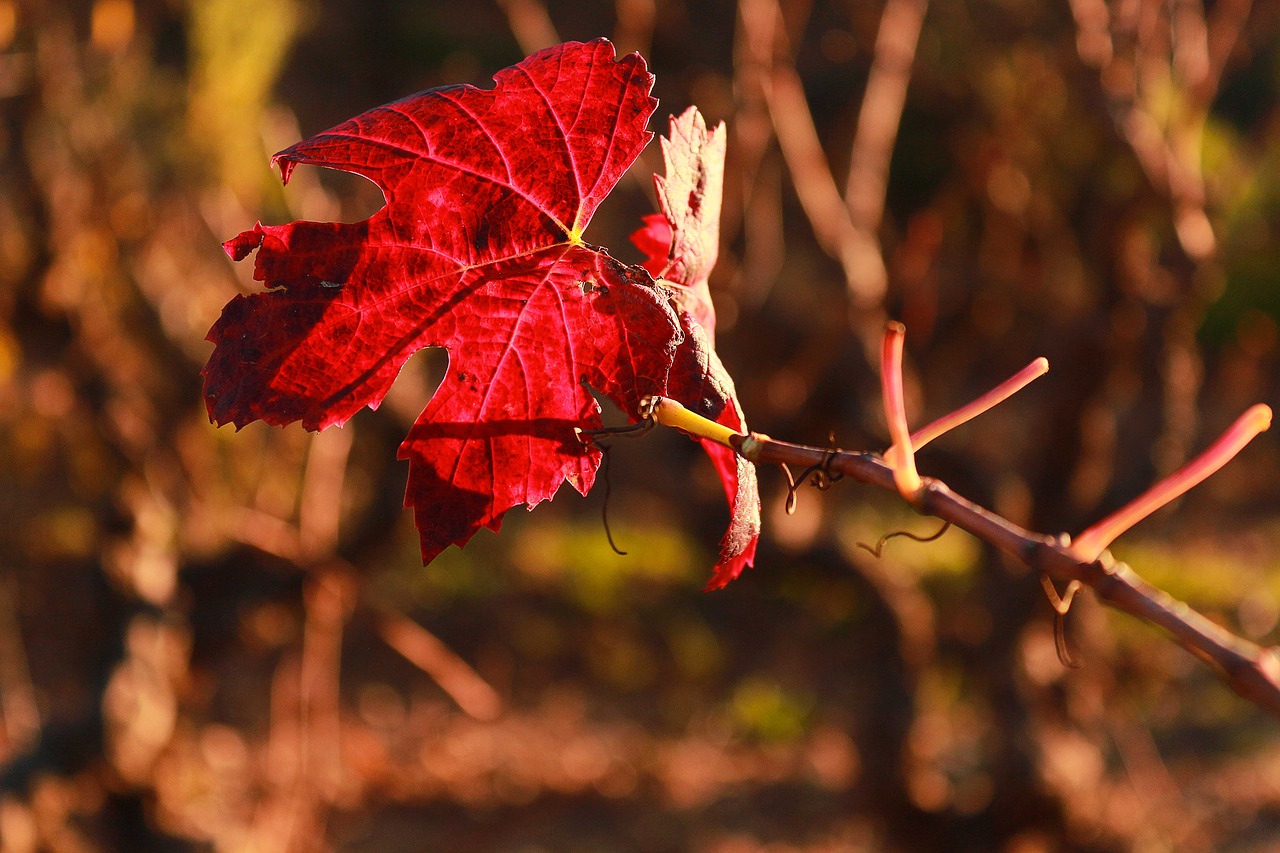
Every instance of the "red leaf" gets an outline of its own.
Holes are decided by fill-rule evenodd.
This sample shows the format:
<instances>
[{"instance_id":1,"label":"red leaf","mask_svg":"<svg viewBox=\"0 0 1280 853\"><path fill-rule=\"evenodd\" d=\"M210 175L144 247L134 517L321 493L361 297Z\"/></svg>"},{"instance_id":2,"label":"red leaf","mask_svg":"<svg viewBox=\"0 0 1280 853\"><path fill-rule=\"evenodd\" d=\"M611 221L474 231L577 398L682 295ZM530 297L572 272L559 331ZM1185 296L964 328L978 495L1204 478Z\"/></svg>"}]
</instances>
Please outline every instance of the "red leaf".
<instances>
[{"instance_id":1,"label":"red leaf","mask_svg":"<svg viewBox=\"0 0 1280 853\"><path fill-rule=\"evenodd\" d=\"M660 138L666 174L653 176L661 213L644 216L645 225L630 236L633 243L648 256L643 266L654 276L675 287L689 337L702 340L712 363L705 380L716 389L712 396L729 401L714 420L739 432L747 429L731 382L717 383L717 377L729 378L714 352L715 313L707 281L717 259L726 143L723 123L709 131L699 111L691 106L679 117L670 117L668 138ZM723 445L704 440L700 441L719 473L732 512L730 527L721 544L721 556L708 588L721 588L753 563L760 527L760 508L755 466ZM691 388L679 389L691 399L698 399L701 391ZM685 398L674 392L672 396L684 402Z\"/></svg>"},{"instance_id":2,"label":"red leaf","mask_svg":"<svg viewBox=\"0 0 1280 853\"><path fill-rule=\"evenodd\" d=\"M672 241L672 230L670 222L662 212L643 216L644 226L631 234L630 241L647 256L641 264L654 278L661 278L669 265L669 257Z\"/></svg>"},{"instance_id":3,"label":"red leaf","mask_svg":"<svg viewBox=\"0 0 1280 853\"><path fill-rule=\"evenodd\" d=\"M661 212L644 217L645 227L630 235L632 242L649 256L643 266L654 276L678 286L681 303L705 329L709 340L714 346L715 318L707 281L718 257L720 220L726 147L723 122L709 131L698 109L691 107L678 117L670 117L668 138L660 138L666 175L654 175L654 182Z\"/></svg>"},{"instance_id":4,"label":"red leaf","mask_svg":"<svg viewBox=\"0 0 1280 853\"><path fill-rule=\"evenodd\" d=\"M363 406L377 407L408 357L425 346L444 346L451 355L447 374L399 450L411 465L405 503L414 509L425 563L450 544L464 544L481 526L496 530L506 509L549 499L566 479L584 495L593 483L600 456L577 440L575 430L600 428L599 409L586 384L606 395L634 418L643 395L668 395L710 417L726 417L733 387L703 338L686 331L665 287L657 286L643 269L626 267L580 239L593 212L652 136L643 128L656 103L648 94L653 81L638 54L615 60L612 45L602 40L551 47L496 75L492 91L463 86L431 90L370 111L275 155L286 182L295 164L306 163L362 174L382 187L387 205L366 221L353 224L302 222L252 228L225 243L236 261L257 250L254 274L269 290L233 299L208 334L215 347L203 374L210 419L241 426L256 419L279 425L299 420L310 430L343 423Z\"/></svg>"},{"instance_id":5,"label":"red leaf","mask_svg":"<svg viewBox=\"0 0 1280 853\"><path fill-rule=\"evenodd\" d=\"M706 586L708 590L722 588L753 564L761 525L760 504L755 465L728 448L710 440L700 439L699 443L710 458L721 480L731 511L730 526L721 542L720 553L713 576ZM693 408L723 425L740 432L747 431L734 388L718 357L707 341L703 330L687 311L682 310L679 318L689 340L698 344L691 349L682 348L681 354L692 352L706 352L705 366L672 371L680 377L669 384L668 395ZM726 400L717 413L713 401Z\"/></svg>"}]
</instances>

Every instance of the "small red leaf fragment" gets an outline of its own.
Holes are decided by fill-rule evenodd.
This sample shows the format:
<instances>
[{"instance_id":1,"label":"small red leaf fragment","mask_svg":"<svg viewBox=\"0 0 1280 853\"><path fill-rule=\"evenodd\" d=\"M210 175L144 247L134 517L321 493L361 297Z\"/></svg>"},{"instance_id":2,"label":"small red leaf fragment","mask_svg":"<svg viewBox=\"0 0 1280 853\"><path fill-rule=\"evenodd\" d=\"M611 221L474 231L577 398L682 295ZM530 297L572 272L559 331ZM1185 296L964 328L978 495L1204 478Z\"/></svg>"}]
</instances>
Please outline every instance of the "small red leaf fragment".
<instances>
[{"instance_id":1,"label":"small red leaf fragment","mask_svg":"<svg viewBox=\"0 0 1280 853\"><path fill-rule=\"evenodd\" d=\"M661 278L667 270L672 240L672 227L665 215L660 212L643 216L644 226L630 235L630 240L647 257L641 264L654 278Z\"/></svg>"}]
</instances>

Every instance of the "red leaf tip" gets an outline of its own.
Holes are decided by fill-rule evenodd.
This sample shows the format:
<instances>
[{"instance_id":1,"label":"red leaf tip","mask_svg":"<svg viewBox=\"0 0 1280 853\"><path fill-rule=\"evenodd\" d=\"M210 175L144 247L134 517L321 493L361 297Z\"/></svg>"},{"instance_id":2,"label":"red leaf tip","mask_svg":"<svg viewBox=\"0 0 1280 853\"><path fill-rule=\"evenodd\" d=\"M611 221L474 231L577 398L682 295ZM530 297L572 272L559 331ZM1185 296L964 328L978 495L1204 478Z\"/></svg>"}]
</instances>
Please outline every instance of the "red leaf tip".
<instances>
[{"instance_id":1,"label":"red leaf tip","mask_svg":"<svg viewBox=\"0 0 1280 853\"><path fill-rule=\"evenodd\" d=\"M261 222L256 222L253 228L242 232L235 237L228 240L222 244L225 252L233 261L241 261L261 246L265 237L265 232Z\"/></svg>"},{"instance_id":2,"label":"red leaf tip","mask_svg":"<svg viewBox=\"0 0 1280 853\"><path fill-rule=\"evenodd\" d=\"M642 217L643 227L632 233L629 238L635 247L647 256L640 265L656 279L661 278L666 271L673 233L671 223L663 213L653 213Z\"/></svg>"},{"instance_id":3,"label":"red leaf tip","mask_svg":"<svg viewBox=\"0 0 1280 853\"><path fill-rule=\"evenodd\" d=\"M296 165L296 161L276 155L273 159L273 165L278 164L281 172L282 185L288 185L292 173Z\"/></svg>"}]
</instances>

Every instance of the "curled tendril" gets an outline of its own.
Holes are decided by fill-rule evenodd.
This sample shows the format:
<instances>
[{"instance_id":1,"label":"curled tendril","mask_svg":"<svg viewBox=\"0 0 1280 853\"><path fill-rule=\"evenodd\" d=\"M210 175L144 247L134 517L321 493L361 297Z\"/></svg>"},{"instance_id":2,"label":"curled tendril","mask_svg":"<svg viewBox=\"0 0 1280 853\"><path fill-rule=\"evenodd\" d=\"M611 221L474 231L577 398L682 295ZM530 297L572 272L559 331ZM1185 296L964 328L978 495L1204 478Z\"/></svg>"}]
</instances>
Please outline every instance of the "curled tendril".
<instances>
[{"instance_id":1,"label":"curled tendril","mask_svg":"<svg viewBox=\"0 0 1280 853\"><path fill-rule=\"evenodd\" d=\"M874 547L862 542L856 543L858 547L873 555L877 559L881 559L883 547L891 538L904 537L920 543L926 543L935 541L942 537L951 527L953 523L944 520L942 526L935 532L927 536L923 536L904 530L894 531L883 536L879 539Z\"/></svg>"},{"instance_id":2,"label":"curled tendril","mask_svg":"<svg viewBox=\"0 0 1280 853\"><path fill-rule=\"evenodd\" d=\"M602 463L601 472L604 482L604 493L601 514L602 522L609 546L618 556L627 556L627 552L620 549L615 542L610 527L608 516L608 510L611 492L610 464L611 454L611 446L596 444L602 454Z\"/></svg>"},{"instance_id":3,"label":"curled tendril","mask_svg":"<svg viewBox=\"0 0 1280 853\"><path fill-rule=\"evenodd\" d=\"M627 556L628 552L619 548L613 537L608 517L608 511L611 493L610 463L611 459L611 445L600 442L605 438L638 438L648 433L657 423L649 414L641 413L645 416L638 423L617 427L604 427L593 430L574 429L580 444L598 449L602 455L601 475L604 482L604 493L601 511L602 524L610 547L618 556Z\"/></svg>"},{"instance_id":4,"label":"curled tendril","mask_svg":"<svg viewBox=\"0 0 1280 853\"><path fill-rule=\"evenodd\" d=\"M1065 626L1065 618L1071 607L1076 595L1083 587L1079 580L1071 580L1063 594L1059 595L1053 582L1047 574L1041 574L1041 584L1055 612L1054 634L1057 656L1062 665L1070 669L1078 669L1084 664L1072 655L1067 642Z\"/></svg>"},{"instance_id":5,"label":"curled tendril","mask_svg":"<svg viewBox=\"0 0 1280 853\"><path fill-rule=\"evenodd\" d=\"M788 481L787 497L784 510L789 516L795 512L798 489L807 481L820 490L827 490L844 476L841 472L833 471L830 466L836 457L844 451L834 445L834 433L829 438L830 445L825 451L822 460L803 470L797 479L785 463L780 465Z\"/></svg>"}]
</instances>

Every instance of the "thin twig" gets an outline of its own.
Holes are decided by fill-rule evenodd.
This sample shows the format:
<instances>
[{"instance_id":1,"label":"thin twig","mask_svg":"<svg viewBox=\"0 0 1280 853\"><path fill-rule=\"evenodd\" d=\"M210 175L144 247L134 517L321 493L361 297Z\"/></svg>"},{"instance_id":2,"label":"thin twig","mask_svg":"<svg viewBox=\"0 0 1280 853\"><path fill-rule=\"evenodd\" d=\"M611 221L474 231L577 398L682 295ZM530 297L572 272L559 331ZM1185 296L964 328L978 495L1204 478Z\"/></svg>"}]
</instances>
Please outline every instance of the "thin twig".
<instances>
[{"instance_id":1,"label":"thin twig","mask_svg":"<svg viewBox=\"0 0 1280 853\"><path fill-rule=\"evenodd\" d=\"M933 422L911 434L910 441L913 447L917 450L944 434L978 416L1014 394L1035 379L1047 373L1049 368L1047 359L1041 357L1034 360L1025 368L1007 380L968 404Z\"/></svg>"},{"instance_id":2,"label":"thin twig","mask_svg":"<svg viewBox=\"0 0 1280 853\"><path fill-rule=\"evenodd\" d=\"M0 581L0 726L0 754L6 758L34 744L39 738L42 726L40 711L36 692L32 682L28 656L18 620L19 585L15 574L6 573Z\"/></svg>"},{"instance_id":3,"label":"thin twig","mask_svg":"<svg viewBox=\"0 0 1280 853\"><path fill-rule=\"evenodd\" d=\"M928 0L887 0L882 14L874 50L874 56L861 104L852 150L844 197L854 225L865 234L876 236L883 216L890 160L897 135Z\"/></svg>"},{"instance_id":4,"label":"thin twig","mask_svg":"<svg viewBox=\"0 0 1280 853\"><path fill-rule=\"evenodd\" d=\"M1171 204L1176 233L1187 255L1199 262L1215 256L1218 241L1206 212L1206 189L1201 164L1203 136L1209 108L1220 87L1221 76L1247 22L1252 4L1249 0L1233 0L1216 4L1208 14L1201 3L1142 4L1135 21L1128 18L1125 6L1109 5L1103 0L1069 0L1077 28L1077 47L1082 60L1098 70L1101 87L1121 136L1125 139L1154 189L1165 196ZM1177 86L1180 97L1173 101L1174 115L1163 118L1162 111L1168 108L1170 86ZM1136 31L1136 38L1126 31L1132 26Z\"/></svg>"},{"instance_id":5,"label":"thin twig","mask_svg":"<svg viewBox=\"0 0 1280 853\"><path fill-rule=\"evenodd\" d=\"M501 715L504 704L496 691L472 668L435 635L408 617L390 608L379 608L378 633L387 644L428 675L454 700L465 713L478 720L490 721Z\"/></svg>"},{"instance_id":6,"label":"thin twig","mask_svg":"<svg viewBox=\"0 0 1280 853\"><path fill-rule=\"evenodd\" d=\"M1157 484L1124 507L1081 533L1072 544L1072 552L1085 560L1093 560L1120 535L1142 519L1174 500L1218 470L1235 456L1256 436L1270 427L1273 413L1266 404L1256 404L1245 413L1212 445L1192 461L1171 475L1160 480Z\"/></svg>"},{"instance_id":7,"label":"thin twig","mask_svg":"<svg viewBox=\"0 0 1280 853\"><path fill-rule=\"evenodd\" d=\"M358 604L374 611L377 616L380 636L395 650L434 679L464 712L480 720L495 719L502 711L502 702L495 690L473 669L436 636L395 609L378 602L360 582L358 572L353 565L333 553L320 557L326 570L357 588ZM313 569L321 564L309 562L314 557L307 552L297 527L266 513L245 511L228 532L230 538L297 564L305 569Z\"/></svg>"},{"instance_id":8,"label":"thin twig","mask_svg":"<svg viewBox=\"0 0 1280 853\"><path fill-rule=\"evenodd\" d=\"M886 290L888 276L876 237L858 228L838 188L821 144L801 81L784 48L785 42L777 0L740 0L739 13L748 50L759 74L760 84L778 142L802 206L822 249L841 264L852 304L858 311L878 313ZM878 329L881 323L878 317L866 327Z\"/></svg>"},{"instance_id":9,"label":"thin twig","mask_svg":"<svg viewBox=\"0 0 1280 853\"><path fill-rule=\"evenodd\" d=\"M507 15L510 28L520 47L527 55L559 43L561 39L551 19L544 3L539 0L498 0L498 5Z\"/></svg>"},{"instance_id":10,"label":"thin twig","mask_svg":"<svg viewBox=\"0 0 1280 853\"><path fill-rule=\"evenodd\" d=\"M615 0L616 24L613 39L620 55L636 51L644 56L650 55L654 30L658 14L655 0Z\"/></svg>"},{"instance_id":11,"label":"thin twig","mask_svg":"<svg viewBox=\"0 0 1280 853\"><path fill-rule=\"evenodd\" d=\"M332 552L337 546L340 530L341 502L334 497L342 493L347 464L353 440L353 430L339 428L312 435L300 493L297 530L302 546L308 554L317 556Z\"/></svg>"}]
</instances>

